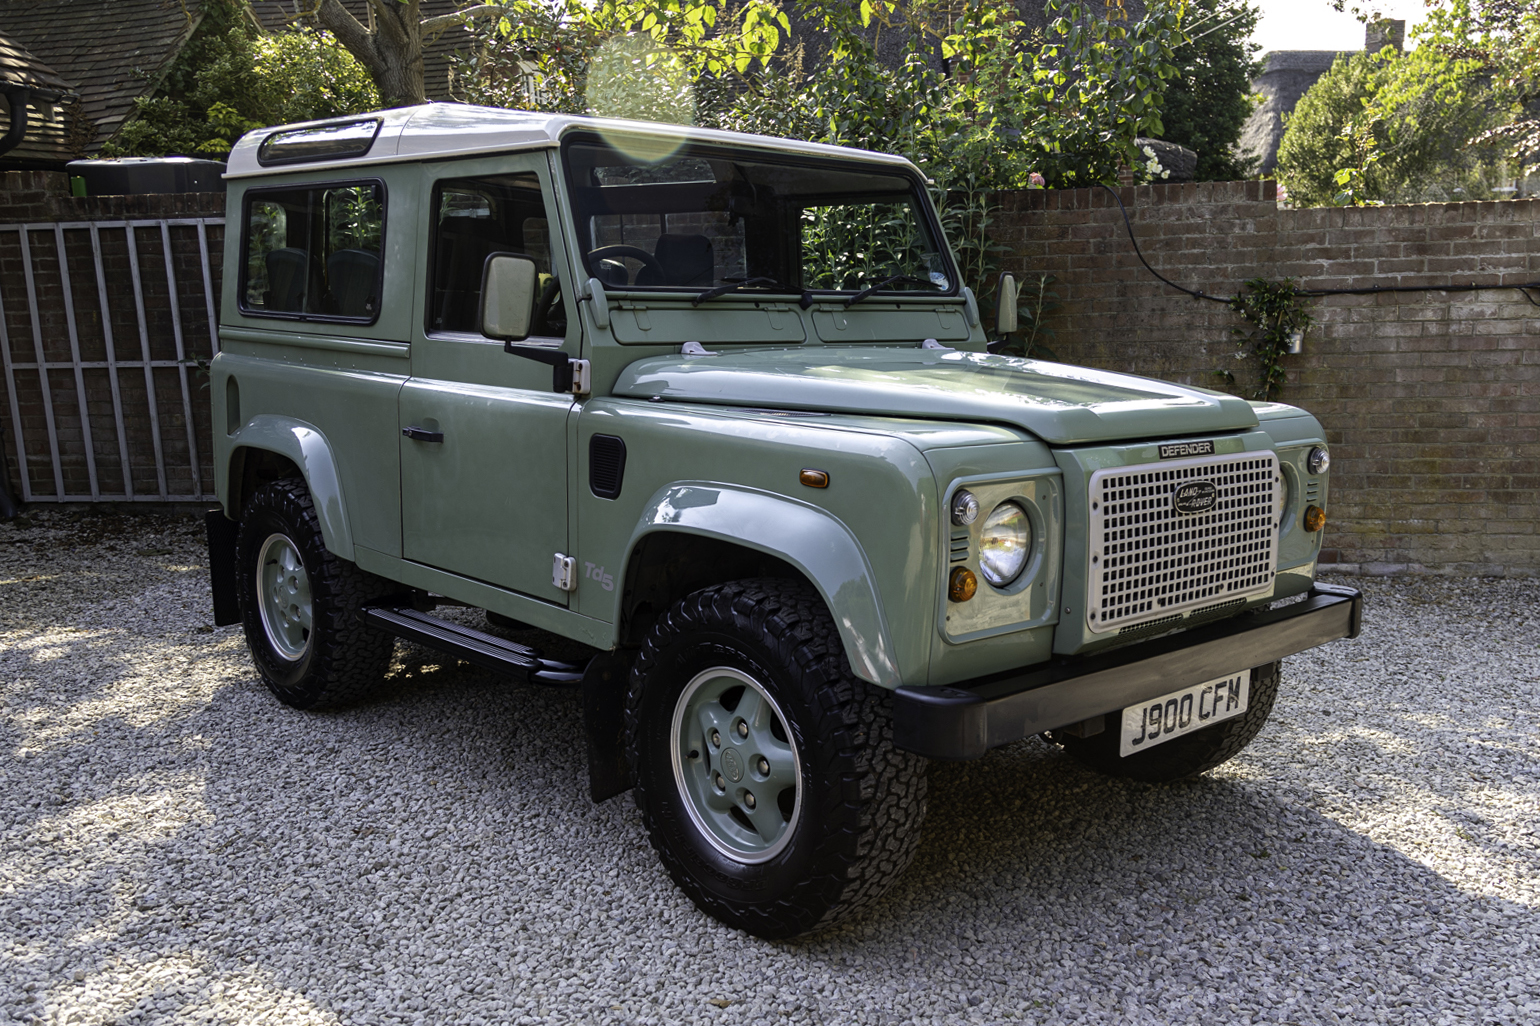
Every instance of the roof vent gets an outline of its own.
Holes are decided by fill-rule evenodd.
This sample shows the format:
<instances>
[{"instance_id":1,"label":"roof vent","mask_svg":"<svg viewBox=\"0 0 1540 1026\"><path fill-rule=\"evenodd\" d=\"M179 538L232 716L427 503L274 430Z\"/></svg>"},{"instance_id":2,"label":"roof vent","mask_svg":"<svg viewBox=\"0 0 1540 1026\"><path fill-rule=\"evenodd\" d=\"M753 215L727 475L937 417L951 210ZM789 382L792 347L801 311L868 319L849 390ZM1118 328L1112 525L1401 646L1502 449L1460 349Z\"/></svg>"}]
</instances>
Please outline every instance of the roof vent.
<instances>
[{"instance_id":1,"label":"roof vent","mask_svg":"<svg viewBox=\"0 0 1540 1026\"><path fill-rule=\"evenodd\" d=\"M258 149L257 161L265 166L346 159L364 156L369 152L381 126L379 118L367 119L318 125L280 131L267 136Z\"/></svg>"}]
</instances>

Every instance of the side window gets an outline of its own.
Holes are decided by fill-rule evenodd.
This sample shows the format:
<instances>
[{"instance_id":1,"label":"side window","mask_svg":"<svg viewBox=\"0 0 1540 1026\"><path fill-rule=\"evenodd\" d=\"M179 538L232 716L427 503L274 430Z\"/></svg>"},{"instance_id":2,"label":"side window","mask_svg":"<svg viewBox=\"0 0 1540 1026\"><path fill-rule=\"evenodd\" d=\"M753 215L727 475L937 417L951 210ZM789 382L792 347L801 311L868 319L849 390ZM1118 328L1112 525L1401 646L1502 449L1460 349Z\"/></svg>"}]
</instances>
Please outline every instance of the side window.
<instances>
[{"instance_id":1,"label":"side window","mask_svg":"<svg viewBox=\"0 0 1540 1026\"><path fill-rule=\"evenodd\" d=\"M364 322L372 322L378 315L381 287L385 200L381 183L328 184L255 192L247 195L244 240L242 309L249 313Z\"/></svg>"},{"instance_id":2,"label":"side window","mask_svg":"<svg viewBox=\"0 0 1540 1026\"><path fill-rule=\"evenodd\" d=\"M430 332L476 333L479 326L480 290L486 257L495 252L523 253L534 259L540 274L541 288L531 334L539 336L565 336L565 309L561 301L560 285L552 271L550 236L540 182L535 173L523 173L475 178L442 179L435 185L432 204L434 214L432 267L426 329Z\"/></svg>"}]
</instances>

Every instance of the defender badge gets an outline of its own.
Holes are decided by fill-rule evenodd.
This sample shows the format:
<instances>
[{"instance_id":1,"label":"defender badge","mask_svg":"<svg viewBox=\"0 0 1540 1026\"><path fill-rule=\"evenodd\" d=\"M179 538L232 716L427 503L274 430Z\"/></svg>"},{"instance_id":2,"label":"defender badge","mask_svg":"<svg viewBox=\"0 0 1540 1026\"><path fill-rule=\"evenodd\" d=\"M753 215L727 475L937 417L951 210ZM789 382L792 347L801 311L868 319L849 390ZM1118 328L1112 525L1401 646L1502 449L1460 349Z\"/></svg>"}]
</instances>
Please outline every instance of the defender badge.
<instances>
[{"instance_id":1,"label":"defender badge","mask_svg":"<svg viewBox=\"0 0 1540 1026\"><path fill-rule=\"evenodd\" d=\"M1187 515L1204 513L1214 509L1217 504L1218 494L1218 487L1212 481L1194 481L1184 483L1177 488L1173 497L1173 507L1177 513Z\"/></svg>"},{"instance_id":2,"label":"defender badge","mask_svg":"<svg viewBox=\"0 0 1540 1026\"><path fill-rule=\"evenodd\" d=\"M1159 456L1162 460L1167 459L1206 455L1213 455L1215 451L1213 441L1200 441L1196 442L1183 442L1159 445Z\"/></svg>"}]
</instances>

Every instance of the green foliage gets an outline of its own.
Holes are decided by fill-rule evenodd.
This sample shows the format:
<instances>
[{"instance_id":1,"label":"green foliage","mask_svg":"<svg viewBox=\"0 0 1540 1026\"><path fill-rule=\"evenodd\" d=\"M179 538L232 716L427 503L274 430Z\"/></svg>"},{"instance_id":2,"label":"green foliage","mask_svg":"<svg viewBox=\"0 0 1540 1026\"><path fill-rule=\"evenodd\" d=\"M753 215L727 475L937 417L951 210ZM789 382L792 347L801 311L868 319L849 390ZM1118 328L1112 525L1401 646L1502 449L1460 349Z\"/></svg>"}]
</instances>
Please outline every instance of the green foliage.
<instances>
[{"instance_id":1,"label":"green foliage","mask_svg":"<svg viewBox=\"0 0 1540 1026\"><path fill-rule=\"evenodd\" d=\"M1277 281L1254 277L1244 282L1244 290L1230 300L1229 306L1247 320L1249 327L1232 329L1237 338L1247 344L1260 361L1258 385L1252 397L1261 400L1276 400L1281 392L1286 377L1281 361L1295 333L1304 333L1313 322L1313 317L1305 307L1296 279L1287 278ZM1233 381L1227 371L1221 374ZM1244 349L1238 356L1245 357Z\"/></svg>"},{"instance_id":2,"label":"green foliage","mask_svg":"<svg viewBox=\"0 0 1540 1026\"><path fill-rule=\"evenodd\" d=\"M1261 62L1252 59L1261 46L1250 41L1259 17L1258 9L1243 0L1191 0L1183 25L1191 37L1175 47L1171 60L1179 72L1168 83L1161 111L1165 139L1198 152L1197 181L1243 180L1255 172L1256 159L1239 155L1234 149L1254 106L1250 83L1262 70Z\"/></svg>"},{"instance_id":3,"label":"green foliage","mask_svg":"<svg viewBox=\"0 0 1540 1026\"><path fill-rule=\"evenodd\" d=\"M1066 187L1116 181L1120 167L1142 165L1134 137L1161 134L1160 103L1167 80L1177 71L1170 58L1182 37L1179 5L1152 0L1145 18L1134 22L1117 3L1106 5L1104 16L1087 3L1049 0L1047 30L1034 33L1009 0L864 0L858 5L832 0L803 0L800 14L825 32L831 49L809 76L794 63L790 71L757 75L748 91L715 122L722 127L907 155L927 174L965 282L982 295L1006 248L989 241L999 214L998 191L1045 184ZM879 59L877 41L885 32L905 40L901 60L892 68Z\"/></svg>"},{"instance_id":4,"label":"green foliage","mask_svg":"<svg viewBox=\"0 0 1540 1026\"><path fill-rule=\"evenodd\" d=\"M715 127L873 149L908 156L927 174L966 283L983 295L1005 249L989 240L999 214L997 192L1036 184L1068 187L1116 181L1120 168L1143 165L1134 137L1162 134L1161 105L1167 82L1178 72L1172 56L1183 41L1181 0L1150 0L1143 19L1128 18L1120 1L1049 0L1047 30L1033 31L1011 0L798 0L799 14L829 41L816 69L805 70L800 52L769 65L789 21L774 5L757 1L735 9L700 0L605 0L592 8L582 0L514 0L503 17L471 25L477 42L454 70L458 96L470 102L560 112L592 111L699 123ZM896 228L864 250L880 264L915 265ZM1056 298L1041 277L1032 315L1023 321L1040 340ZM895 32L905 41L897 68L878 58L877 38Z\"/></svg>"},{"instance_id":5,"label":"green foliage","mask_svg":"<svg viewBox=\"0 0 1540 1026\"><path fill-rule=\"evenodd\" d=\"M595 5L581 0L513 0L500 17L477 20L468 26L475 39L468 53L452 58L458 96L470 103L565 113L586 113L688 124L696 120L700 84L743 79L756 65L764 69L790 23L775 4L757 0L733 8L710 0L603 0Z\"/></svg>"},{"instance_id":6,"label":"green foliage","mask_svg":"<svg viewBox=\"0 0 1540 1026\"><path fill-rule=\"evenodd\" d=\"M806 287L820 289L861 289L888 275L902 274L928 281L929 272L942 270L914 208L908 201L889 203L831 203L802 210L803 283Z\"/></svg>"},{"instance_id":7,"label":"green foliage","mask_svg":"<svg viewBox=\"0 0 1540 1026\"><path fill-rule=\"evenodd\" d=\"M222 160L242 133L263 126L342 115L376 109L379 105L378 93L364 68L324 32L294 31L260 35L248 19L232 16L229 3L209 2L201 31L183 50L156 95L137 99L133 116L103 149L104 156L200 155Z\"/></svg>"},{"instance_id":8,"label":"green foliage","mask_svg":"<svg viewBox=\"0 0 1540 1026\"><path fill-rule=\"evenodd\" d=\"M1511 175L1516 149L1503 132L1514 133L1521 93L1493 75L1494 65L1470 44L1480 36L1479 22L1472 17L1469 0L1455 0L1433 10L1416 32L1416 49L1339 57L1333 68L1308 91L1288 118L1278 154L1279 175L1292 202L1299 205L1354 204L1491 198Z\"/></svg>"},{"instance_id":9,"label":"green foliage","mask_svg":"<svg viewBox=\"0 0 1540 1026\"><path fill-rule=\"evenodd\" d=\"M792 92L790 109L750 111L737 127L901 153L948 182L968 179L988 189L1020 188L1037 171L1055 188L1116 180L1120 166L1139 163L1133 138L1162 131L1159 108L1167 80L1177 72L1170 58L1181 38L1179 6L1155 0L1144 18L1133 22L1113 3L1102 17L1089 3L1049 0L1046 32L1034 33L1010 0L865 0L859 5L832 0L804 0L801 13L827 32L831 51L801 89ZM905 41L901 65L889 68L878 57L876 36L895 32Z\"/></svg>"},{"instance_id":10,"label":"green foliage","mask_svg":"<svg viewBox=\"0 0 1540 1026\"><path fill-rule=\"evenodd\" d=\"M1490 78L1492 91L1506 116L1473 141L1497 146L1527 174L1540 173L1540 7L1524 0L1479 0L1462 39L1454 31L1445 31L1437 42L1449 56L1476 61Z\"/></svg>"}]
</instances>

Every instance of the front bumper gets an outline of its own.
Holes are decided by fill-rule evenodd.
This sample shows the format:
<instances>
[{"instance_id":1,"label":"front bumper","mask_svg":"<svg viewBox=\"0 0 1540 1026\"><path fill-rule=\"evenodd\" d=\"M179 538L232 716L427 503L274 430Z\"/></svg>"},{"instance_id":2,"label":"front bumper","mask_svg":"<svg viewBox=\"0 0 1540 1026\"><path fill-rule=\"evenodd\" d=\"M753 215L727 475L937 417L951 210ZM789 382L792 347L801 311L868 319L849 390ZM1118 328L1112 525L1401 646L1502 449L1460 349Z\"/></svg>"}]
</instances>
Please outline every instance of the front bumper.
<instances>
[{"instance_id":1,"label":"front bumper","mask_svg":"<svg viewBox=\"0 0 1540 1026\"><path fill-rule=\"evenodd\" d=\"M1356 589L1316 583L1303 601L1222 621L1095 656L1061 660L1023 672L1015 671L948 686L900 686L895 693L895 746L927 757L956 760L978 758L993 748L1048 730L1065 727L1249 667L1261 666L1339 638L1356 638L1360 632L1363 599Z\"/></svg>"}]
</instances>

